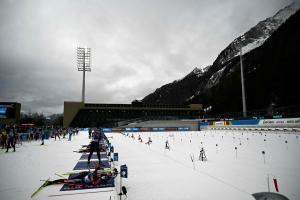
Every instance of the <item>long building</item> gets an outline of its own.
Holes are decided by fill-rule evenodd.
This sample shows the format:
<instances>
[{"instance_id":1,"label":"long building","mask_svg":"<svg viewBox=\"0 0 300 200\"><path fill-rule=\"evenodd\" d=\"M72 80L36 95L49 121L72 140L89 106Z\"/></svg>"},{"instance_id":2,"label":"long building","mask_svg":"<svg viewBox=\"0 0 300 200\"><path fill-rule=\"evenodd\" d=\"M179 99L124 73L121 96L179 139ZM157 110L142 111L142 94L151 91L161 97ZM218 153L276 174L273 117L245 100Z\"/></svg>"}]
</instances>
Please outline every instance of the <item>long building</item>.
<instances>
[{"instance_id":1,"label":"long building","mask_svg":"<svg viewBox=\"0 0 300 200\"><path fill-rule=\"evenodd\" d=\"M121 125L121 121L122 122L135 119L155 119L178 118L176 119L185 118L196 118L201 114L202 110L202 104L178 105L154 105L144 104L138 101L135 101L130 104L98 104L94 103L72 102L64 102L64 113L63 126L66 127L100 127L98 126L115 127Z\"/></svg>"}]
</instances>

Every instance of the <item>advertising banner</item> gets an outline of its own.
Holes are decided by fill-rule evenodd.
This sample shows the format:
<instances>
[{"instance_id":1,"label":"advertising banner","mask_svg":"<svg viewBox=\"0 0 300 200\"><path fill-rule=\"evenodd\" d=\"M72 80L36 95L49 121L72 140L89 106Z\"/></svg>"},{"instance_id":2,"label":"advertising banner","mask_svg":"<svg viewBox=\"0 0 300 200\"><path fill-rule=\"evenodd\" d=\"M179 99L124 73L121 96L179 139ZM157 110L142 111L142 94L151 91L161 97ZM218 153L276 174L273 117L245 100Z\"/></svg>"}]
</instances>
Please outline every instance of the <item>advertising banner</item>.
<instances>
[{"instance_id":1,"label":"advertising banner","mask_svg":"<svg viewBox=\"0 0 300 200\"><path fill-rule=\"evenodd\" d=\"M210 124L206 121L204 122L199 122L199 125L202 126L208 126Z\"/></svg>"},{"instance_id":2,"label":"advertising banner","mask_svg":"<svg viewBox=\"0 0 300 200\"><path fill-rule=\"evenodd\" d=\"M295 125L300 124L300 118L288 118L284 119L264 119L259 121L259 125L268 125L272 126L279 125Z\"/></svg>"},{"instance_id":3,"label":"advertising banner","mask_svg":"<svg viewBox=\"0 0 300 200\"><path fill-rule=\"evenodd\" d=\"M105 132L112 132L112 128L102 128L102 131Z\"/></svg>"},{"instance_id":4,"label":"advertising banner","mask_svg":"<svg viewBox=\"0 0 300 200\"><path fill-rule=\"evenodd\" d=\"M190 127L178 127L178 131L189 131L190 129Z\"/></svg>"},{"instance_id":5,"label":"advertising banner","mask_svg":"<svg viewBox=\"0 0 300 200\"><path fill-rule=\"evenodd\" d=\"M140 131L151 131L151 128L146 127L142 127L141 129L140 127Z\"/></svg>"},{"instance_id":6,"label":"advertising banner","mask_svg":"<svg viewBox=\"0 0 300 200\"><path fill-rule=\"evenodd\" d=\"M258 119L250 119L248 120L234 120L230 121L231 123L231 125L258 125L258 124L260 120Z\"/></svg>"},{"instance_id":7,"label":"advertising banner","mask_svg":"<svg viewBox=\"0 0 300 200\"><path fill-rule=\"evenodd\" d=\"M214 125L219 126L224 126L225 125L224 121L216 121L215 120Z\"/></svg>"}]
</instances>

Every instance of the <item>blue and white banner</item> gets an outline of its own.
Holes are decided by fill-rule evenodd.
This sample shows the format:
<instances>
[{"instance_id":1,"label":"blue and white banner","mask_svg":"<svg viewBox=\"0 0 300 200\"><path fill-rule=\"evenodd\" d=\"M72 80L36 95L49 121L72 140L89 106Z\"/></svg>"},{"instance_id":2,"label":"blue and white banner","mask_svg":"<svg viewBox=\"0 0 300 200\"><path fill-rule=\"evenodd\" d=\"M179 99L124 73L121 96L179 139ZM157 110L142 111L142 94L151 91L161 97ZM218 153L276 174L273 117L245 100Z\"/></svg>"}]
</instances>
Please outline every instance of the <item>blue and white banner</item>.
<instances>
[{"instance_id":1,"label":"blue and white banner","mask_svg":"<svg viewBox=\"0 0 300 200\"><path fill-rule=\"evenodd\" d=\"M282 119L264 119L259 121L259 125L271 125L269 126L276 125L293 125L300 124L300 118L286 118Z\"/></svg>"},{"instance_id":2,"label":"blue and white banner","mask_svg":"<svg viewBox=\"0 0 300 200\"><path fill-rule=\"evenodd\" d=\"M178 131L190 131L190 127L178 127Z\"/></svg>"}]
</instances>

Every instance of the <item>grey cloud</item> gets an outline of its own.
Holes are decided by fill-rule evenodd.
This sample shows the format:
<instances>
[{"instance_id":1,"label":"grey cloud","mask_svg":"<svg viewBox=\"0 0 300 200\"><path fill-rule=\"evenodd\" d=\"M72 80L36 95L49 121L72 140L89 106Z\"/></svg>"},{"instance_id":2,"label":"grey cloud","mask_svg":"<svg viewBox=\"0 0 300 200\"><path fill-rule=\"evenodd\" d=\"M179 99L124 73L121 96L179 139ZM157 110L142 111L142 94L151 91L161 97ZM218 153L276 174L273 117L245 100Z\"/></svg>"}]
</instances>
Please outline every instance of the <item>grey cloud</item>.
<instances>
[{"instance_id":1,"label":"grey cloud","mask_svg":"<svg viewBox=\"0 0 300 200\"><path fill-rule=\"evenodd\" d=\"M58 0L49 1L45 0L1 0L0 5L0 82L1 91L0 101L19 101L24 111L51 113L62 113L63 100L81 100L82 73L76 71L76 46L86 46L92 48L92 72L86 74L86 102L121 103L129 103L134 99L143 97L162 85L183 77L195 67L204 67L212 63L219 53L236 37L246 31L261 20L274 14L278 10L291 2L290 0L255 0L251 1L221 0L201 1L189 0L185 1L175 0L154 1L138 0L123 1L119 0L88 1Z\"/></svg>"}]
</instances>

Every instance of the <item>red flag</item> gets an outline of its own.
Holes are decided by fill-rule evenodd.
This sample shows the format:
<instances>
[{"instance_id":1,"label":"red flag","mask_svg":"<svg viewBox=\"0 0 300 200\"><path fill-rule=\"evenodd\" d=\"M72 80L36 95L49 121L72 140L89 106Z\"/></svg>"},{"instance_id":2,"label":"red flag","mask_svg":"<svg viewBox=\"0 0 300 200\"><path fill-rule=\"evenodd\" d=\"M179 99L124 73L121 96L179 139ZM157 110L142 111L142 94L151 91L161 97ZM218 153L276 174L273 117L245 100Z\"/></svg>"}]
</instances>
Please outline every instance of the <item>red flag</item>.
<instances>
[{"instance_id":1,"label":"red flag","mask_svg":"<svg viewBox=\"0 0 300 200\"><path fill-rule=\"evenodd\" d=\"M274 184L276 191L277 192L279 192L277 180L276 178L273 178Z\"/></svg>"}]
</instances>

